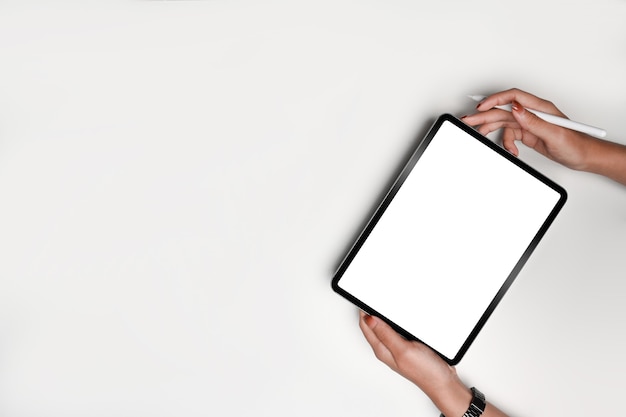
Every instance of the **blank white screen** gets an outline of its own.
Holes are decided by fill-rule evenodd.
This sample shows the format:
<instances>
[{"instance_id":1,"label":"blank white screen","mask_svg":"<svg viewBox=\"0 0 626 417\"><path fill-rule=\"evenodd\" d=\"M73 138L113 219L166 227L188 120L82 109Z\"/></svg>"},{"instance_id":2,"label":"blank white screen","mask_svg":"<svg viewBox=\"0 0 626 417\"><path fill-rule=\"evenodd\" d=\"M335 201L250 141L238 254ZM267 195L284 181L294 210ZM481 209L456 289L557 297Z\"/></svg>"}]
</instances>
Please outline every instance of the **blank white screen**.
<instances>
[{"instance_id":1,"label":"blank white screen","mask_svg":"<svg viewBox=\"0 0 626 417\"><path fill-rule=\"evenodd\" d=\"M560 194L448 121L444 121L406 180L339 281L340 287L449 358L453 359L560 198Z\"/></svg>"}]
</instances>

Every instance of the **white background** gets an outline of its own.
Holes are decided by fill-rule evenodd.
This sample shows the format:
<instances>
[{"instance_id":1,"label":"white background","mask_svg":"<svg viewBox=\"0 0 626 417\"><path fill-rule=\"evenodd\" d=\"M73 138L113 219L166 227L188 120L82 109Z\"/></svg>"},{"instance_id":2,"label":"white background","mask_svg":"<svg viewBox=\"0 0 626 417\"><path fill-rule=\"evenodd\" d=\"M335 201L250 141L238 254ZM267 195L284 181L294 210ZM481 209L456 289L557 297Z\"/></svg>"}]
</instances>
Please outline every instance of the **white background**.
<instances>
[{"instance_id":1,"label":"white background","mask_svg":"<svg viewBox=\"0 0 626 417\"><path fill-rule=\"evenodd\" d=\"M356 309L329 289L332 273L391 180L434 118L445 111L461 116L474 109L465 94L486 94L515 85L552 100L573 119L605 128L613 141L626 141L626 1L455 1L423 2L395 0L290 2L286 1L0 1L0 414L4 416L381 416L437 416L437 411L419 390L377 362L358 329ZM477 386L497 405L514 415L612 415L622 413L626 358L624 254L626 249L626 188L603 178L569 170L523 149L520 157L564 186L570 194L567 205L457 369L466 383Z\"/></svg>"}]
</instances>

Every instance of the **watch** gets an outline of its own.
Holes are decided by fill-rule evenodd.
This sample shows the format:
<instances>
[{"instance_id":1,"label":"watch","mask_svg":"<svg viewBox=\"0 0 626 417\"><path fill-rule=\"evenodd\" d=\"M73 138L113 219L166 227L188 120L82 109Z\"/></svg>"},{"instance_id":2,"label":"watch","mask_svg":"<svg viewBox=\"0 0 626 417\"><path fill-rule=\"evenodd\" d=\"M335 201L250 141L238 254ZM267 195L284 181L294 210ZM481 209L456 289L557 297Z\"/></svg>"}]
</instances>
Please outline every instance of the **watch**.
<instances>
[{"instance_id":1,"label":"watch","mask_svg":"<svg viewBox=\"0 0 626 417\"><path fill-rule=\"evenodd\" d=\"M484 394L474 387L472 387L471 391L473 395L471 402L467 411L463 415L462 417L477 417L481 416L484 411L486 406L486 402ZM445 417L442 412L439 417Z\"/></svg>"}]
</instances>

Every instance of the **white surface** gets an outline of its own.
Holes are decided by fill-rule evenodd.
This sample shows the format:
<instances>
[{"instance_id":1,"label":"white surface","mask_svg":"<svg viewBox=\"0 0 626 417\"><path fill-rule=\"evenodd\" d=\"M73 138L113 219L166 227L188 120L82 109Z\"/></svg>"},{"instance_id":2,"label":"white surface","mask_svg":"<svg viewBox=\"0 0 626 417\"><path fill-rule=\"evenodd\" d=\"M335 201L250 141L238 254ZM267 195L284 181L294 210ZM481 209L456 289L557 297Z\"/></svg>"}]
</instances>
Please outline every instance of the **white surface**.
<instances>
[{"instance_id":1,"label":"white surface","mask_svg":"<svg viewBox=\"0 0 626 417\"><path fill-rule=\"evenodd\" d=\"M356 310L329 289L331 274L383 190L433 118L442 113L468 114L474 106L465 94L519 86L554 101L571 119L605 128L613 140L624 141L626 2L619 0L511 3L496 1L317 1L305 5L284 1L127 1L56 2L6 1L0 3L0 377L0 414L8 416L321 416L430 416L438 413L420 391L377 362L358 330ZM512 415L579 416L621 413L626 359L624 254L626 247L626 188L599 177L571 171L522 149L521 157L568 189L569 202L460 365L459 374Z\"/></svg>"},{"instance_id":2,"label":"white surface","mask_svg":"<svg viewBox=\"0 0 626 417\"><path fill-rule=\"evenodd\" d=\"M560 194L450 122L444 121L431 141L340 279L338 286L451 360L455 359L466 340L560 199Z\"/></svg>"}]
</instances>

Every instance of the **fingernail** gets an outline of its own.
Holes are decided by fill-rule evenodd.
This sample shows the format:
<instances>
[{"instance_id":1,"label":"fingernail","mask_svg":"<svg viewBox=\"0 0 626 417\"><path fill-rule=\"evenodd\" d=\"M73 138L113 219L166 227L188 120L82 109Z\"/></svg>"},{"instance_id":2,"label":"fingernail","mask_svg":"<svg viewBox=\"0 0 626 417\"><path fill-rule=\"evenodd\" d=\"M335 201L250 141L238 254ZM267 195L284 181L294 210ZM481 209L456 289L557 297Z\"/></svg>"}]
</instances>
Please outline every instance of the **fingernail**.
<instances>
[{"instance_id":1,"label":"fingernail","mask_svg":"<svg viewBox=\"0 0 626 417\"><path fill-rule=\"evenodd\" d=\"M513 101L511 104L512 110L513 110L518 112L522 110L522 106L516 101Z\"/></svg>"},{"instance_id":2,"label":"fingernail","mask_svg":"<svg viewBox=\"0 0 626 417\"><path fill-rule=\"evenodd\" d=\"M364 317L364 320L368 327L372 329L376 326L376 322L374 318L372 316L368 315Z\"/></svg>"},{"instance_id":3,"label":"fingernail","mask_svg":"<svg viewBox=\"0 0 626 417\"><path fill-rule=\"evenodd\" d=\"M460 117L460 119L463 119L469 116L467 115L463 115L465 116Z\"/></svg>"}]
</instances>

